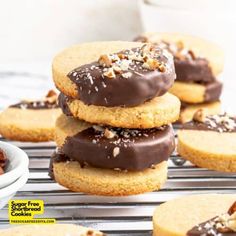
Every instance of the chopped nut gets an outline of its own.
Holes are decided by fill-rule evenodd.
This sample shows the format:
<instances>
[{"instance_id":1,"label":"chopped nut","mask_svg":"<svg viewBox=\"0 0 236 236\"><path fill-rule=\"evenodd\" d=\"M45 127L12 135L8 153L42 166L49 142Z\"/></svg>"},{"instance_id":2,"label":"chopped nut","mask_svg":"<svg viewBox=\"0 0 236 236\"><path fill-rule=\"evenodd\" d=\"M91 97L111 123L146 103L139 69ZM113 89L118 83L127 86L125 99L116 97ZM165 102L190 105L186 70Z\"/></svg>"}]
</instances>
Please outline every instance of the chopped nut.
<instances>
[{"instance_id":1,"label":"chopped nut","mask_svg":"<svg viewBox=\"0 0 236 236\"><path fill-rule=\"evenodd\" d=\"M106 128L104 132L104 136L109 139L111 139L115 137L116 135L116 133Z\"/></svg>"},{"instance_id":2,"label":"chopped nut","mask_svg":"<svg viewBox=\"0 0 236 236\"><path fill-rule=\"evenodd\" d=\"M119 155L120 151L120 148L119 147L115 147L113 150L113 157L117 157L115 156Z\"/></svg>"},{"instance_id":3,"label":"chopped nut","mask_svg":"<svg viewBox=\"0 0 236 236\"><path fill-rule=\"evenodd\" d=\"M127 78L127 79L131 77L132 75L132 73L130 72L125 72L127 73L123 73L122 76L123 78Z\"/></svg>"},{"instance_id":4,"label":"chopped nut","mask_svg":"<svg viewBox=\"0 0 236 236\"><path fill-rule=\"evenodd\" d=\"M118 66L114 66L112 67L115 72L115 73L120 74L122 73L122 71L120 67Z\"/></svg>"},{"instance_id":5,"label":"chopped nut","mask_svg":"<svg viewBox=\"0 0 236 236\"><path fill-rule=\"evenodd\" d=\"M193 116L193 120L196 121L203 123L206 119L206 113L205 109L200 109L196 111Z\"/></svg>"},{"instance_id":6,"label":"chopped nut","mask_svg":"<svg viewBox=\"0 0 236 236\"><path fill-rule=\"evenodd\" d=\"M116 77L115 73L114 72L113 68L109 68L106 72L103 73L104 76L111 79Z\"/></svg>"},{"instance_id":7,"label":"chopped nut","mask_svg":"<svg viewBox=\"0 0 236 236\"><path fill-rule=\"evenodd\" d=\"M57 96L57 93L53 90L49 90L46 96L46 98L53 97L53 96Z\"/></svg>"},{"instance_id":8,"label":"chopped nut","mask_svg":"<svg viewBox=\"0 0 236 236\"><path fill-rule=\"evenodd\" d=\"M236 211L236 200L233 205L232 205L228 211L228 214L231 215L235 213Z\"/></svg>"},{"instance_id":9,"label":"chopped nut","mask_svg":"<svg viewBox=\"0 0 236 236\"><path fill-rule=\"evenodd\" d=\"M100 65L110 67L112 65L112 61L109 56L110 55L103 54L105 55L101 55L98 61Z\"/></svg>"},{"instance_id":10,"label":"chopped nut","mask_svg":"<svg viewBox=\"0 0 236 236\"><path fill-rule=\"evenodd\" d=\"M150 70L154 70L158 68L159 68L159 64L158 60L152 59L151 58L147 59L147 60L143 65L143 67Z\"/></svg>"},{"instance_id":11,"label":"chopped nut","mask_svg":"<svg viewBox=\"0 0 236 236\"><path fill-rule=\"evenodd\" d=\"M122 61L122 59L126 59L128 57L124 54L120 53L116 55L121 59Z\"/></svg>"},{"instance_id":12,"label":"chopped nut","mask_svg":"<svg viewBox=\"0 0 236 236\"><path fill-rule=\"evenodd\" d=\"M162 63L161 63L158 68L161 72L165 72L166 70L166 68L164 64Z\"/></svg>"}]
</instances>

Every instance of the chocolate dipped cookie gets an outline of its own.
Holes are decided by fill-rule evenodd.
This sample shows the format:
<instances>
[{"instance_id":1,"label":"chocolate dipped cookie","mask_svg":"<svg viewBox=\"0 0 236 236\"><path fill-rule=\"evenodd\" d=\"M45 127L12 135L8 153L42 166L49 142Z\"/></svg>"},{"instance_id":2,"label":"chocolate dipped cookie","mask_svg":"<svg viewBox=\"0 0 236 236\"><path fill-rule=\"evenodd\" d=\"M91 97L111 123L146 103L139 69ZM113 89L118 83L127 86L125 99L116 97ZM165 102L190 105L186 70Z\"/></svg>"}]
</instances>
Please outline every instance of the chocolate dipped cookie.
<instances>
[{"instance_id":1,"label":"chocolate dipped cookie","mask_svg":"<svg viewBox=\"0 0 236 236\"><path fill-rule=\"evenodd\" d=\"M165 181L167 176L167 162L168 158L174 150L175 146L174 133L172 127L168 125L159 128L147 129L128 129L94 125L79 120L74 118L61 115L58 119L56 125L56 131L55 140L60 150L51 158L51 175L56 181L74 191L80 191L100 195L131 195L159 189Z\"/></svg>"},{"instance_id":2,"label":"chocolate dipped cookie","mask_svg":"<svg viewBox=\"0 0 236 236\"><path fill-rule=\"evenodd\" d=\"M156 236L207 236L236 236L236 194L203 194L199 195L186 196L171 200L157 207L154 213L153 220L153 235Z\"/></svg>"},{"instance_id":3,"label":"chocolate dipped cookie","mask_svg":"<svg viewBox=\"0 0 236 236\"><path fill-rule=\"evenodd\" d=\"M221 94L222 88L222 83L216 80L218 73L222 71L223 66L223 58L222 61L222 65L220 68L216 68L219 66L216 60L213 56L208 56L208 53L214 54L213 48L216 52L215 55L218 55L220 50L217 46L206 41L197 38L180 35L173 35L176 36L172 38L173 34L169 34L169 38L167 34L160 34L150 34L150 37L141 37L140 40L143 41L156 43L159 47L165 49L171 53L174 57L175 70L177 76L176 81L173 87L171 87L170 92L180 98L181 101L189 103L196 103L213 102L219 100ZM201 51L201 54L199 54L199 45L203 45L201 44L205 44L203 48L207 51ZM192 40L198 42L199 44L195 43L191 43ZM211 64L211 59L213 61Z\"/></svg>"},{"instance_id":4,"label":"chocolate dipped cookie","mask_svg":"<svg viewBox=\"0 0 236 236\"><path fill-rule=\"evenodd\" d=\"M146 44L123 42L97 42L78 45L67 49L55 57L53 63L53 77L56 85L61 92L72 98L78 99L86 105L90 105L108 107L134 107L144 103L156 97L164 95L173 84L176 77L172 55L165 50L163 50L156 46L151 44Z\"/></svg>"},{"instance_id":5,"label":"chocolate dipped cookie","mask_svg":"<svg viewBox=\"0 0 236 236\"><path fill-rule=\"evenodd\" d=\"M49 141L54 139L55 123L56 119L61 113L57 101L57 94L53 91L49 91L46 97L41 100L32 101L26 100L16 104L10 106L2 112L0 114L0 134L4 137L11 140L23 141L36 142Z\"/></svg>"},{"instance_id":6,"label":"chocolate dipped cookie","mask_svg":"<svg viewBox=\"0 0 236 236\"><path fill-rule=\"evenodd\" d=\"M182 128L178 132L178 141L177 150L180 155L185 159L190 161L197 166L219 171L230 172L236 172L236 118L232 116L226 114L214 115L210 115L206 116L204 113L204 110L198 110L194 115L194 120L190 122L183 124Z\"/></svg>"}]
</instances>

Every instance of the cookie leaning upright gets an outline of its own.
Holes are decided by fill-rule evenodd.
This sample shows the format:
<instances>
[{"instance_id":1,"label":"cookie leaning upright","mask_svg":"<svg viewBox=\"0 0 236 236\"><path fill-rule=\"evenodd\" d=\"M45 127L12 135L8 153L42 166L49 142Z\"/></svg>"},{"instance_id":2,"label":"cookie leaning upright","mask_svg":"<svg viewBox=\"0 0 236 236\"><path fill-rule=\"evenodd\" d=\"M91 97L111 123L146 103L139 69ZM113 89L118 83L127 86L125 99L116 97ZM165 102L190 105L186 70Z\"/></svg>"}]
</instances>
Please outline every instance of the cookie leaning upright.
<instances>
[{"instance_id":1,"label":"cookie leaning upright","mask_svg":"<svg viewBox=\"0 0 236 236\"><path fill-rule=\"evenodd\" d=\"M180 155L184 158L190 161L197 166L219 171L230 172L236 172L236 118L232 116L225 114L207 116L204 114L204 110L199 110L194 116L194 121L186 123L182 127L178 132L178 143L177 150Z\"/></svg>"},{"instance_id":2,"label":"cookie leaning upright","mask_svg":"<svg viewBox=\"0 0 236 236\"><path fill-rule=\"evenodd\" d=\"M173 129L170 124L179 118L180 101L173 95L168 94L167 90L172 86L175 78L173 59L169 53L151 44L146 44L123 42L98 42L79 45L65 50L55 58L53 63L54 79L56 85L61 91L59 99L59 104L64 114L59 117L56 123L56 135L55 140L60 150L53 155L51 161L50 174L57 182L73 191L78 191L98 195L104 195L119 196L137 194L160 189L167 177L167 161L175 146Z\"/></svg>"},{"instance_id":3,"label":"cookie leaning upright","mask_svg":"<svg viewBox=\"0 0 236 236\"><path fill-rule=\"evenodd\" d=\"M135 40L155 43L161 47L166 49L174 56L174 60L177 78L172 88L170 88L170 92L178 97L184 105L181 108L181 117L180 122L184 123L191 120L195 111L204 105L208 114L216 114L220 112L220 104L219 100L222 89L222 83L215 78L223 71L224 57L223 52L219 46L206 40L200 38L187 35L172 33L147 33Z\"/></svg>"},{"instance_id":4,"label":"cookie leaning upright","mask_svg":"<svg viewBox=\"0 0 236 236\"><path fill-rule=\"evenodd\" d=\"M55 123L57 118L61 113L57 103L57 94L52 90L48 92L46 97L41 100L32 101L28 100L22 101L19 103L10 106L6 109L0 113L0 134L7 139L21 141L36 142L49 141L54 140Z\"/></svg>"}]
</instances>

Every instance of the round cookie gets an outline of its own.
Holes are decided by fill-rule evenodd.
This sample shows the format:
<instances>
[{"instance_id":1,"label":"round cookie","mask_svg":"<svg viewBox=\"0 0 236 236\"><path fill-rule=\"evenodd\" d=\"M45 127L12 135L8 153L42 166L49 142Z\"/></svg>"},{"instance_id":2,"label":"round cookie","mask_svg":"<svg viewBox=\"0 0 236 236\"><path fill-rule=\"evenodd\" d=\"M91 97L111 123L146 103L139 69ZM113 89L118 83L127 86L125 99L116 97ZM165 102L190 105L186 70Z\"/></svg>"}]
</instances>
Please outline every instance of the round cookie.
<instances>
[{"instance_id":1,"label":"round cookie","mask_svg":"<svg viewBox=\"0 0 236 236\"><path fill-rule=\"evenodd\" d=\"M106 126L98 126L86 123L77 119L61 115L56 122L55 141L60 149L60 153L63 153L68 161L77 161L82 165L87 165L104 169L110 169L130 171L141 171L167 160L174 150L175 148L175 137L173 129L171 126L164 126L160 128L146 129L129 129L117 128Z\"/></svg>"},{"instance_id":2,"label":"round cookie","mask_svg":"<svg viewBox=\"0 0 236 236\"><path fill-rule=\"evenodd\" d=\"M197 121L190 122L183 125L182 129L178 131L178 141L177 150L180 156L198 166L201 167L219 171L228 172L236 172L236 129L235 118L229 118L225 115L218 116L214 115L212 116L207 116L203 122ZM202 117L201 113L198 117Z\"/></svg>"},{"instance_id":3,"label":"round cookie","mask_svg":"<svg viewBox=\"0 0 236 236\"><path fill-rule=\"evenodd\" d=\"M57 88L62 92L68 96L76 98L78 93L76 85L71 81L67 75L73 70L78 67L92 62L97 60L103 54L108 54L121 51L126 49L130 49L144 45L141 43L132 42L114 41L109 42L103 42L87 43L76 45L66 49L60 53L54 58L52 66L53 79Z\"/></svg>"},{"instance_id":4,"label":"round cookie","mask_svg":"<svg viewBox=\"0 0 236 236\"><path fill-rule=\"evenodd\" d=\"M165 161L151 168L141 171L131 171L127 172L123 171L95 168L86 166L82 168L78 162L53 162L53 169L54 179L60 184L73 191L77 192L81 192L89 194L109 196L123 196L139 194L156 190L159 190L165 182L167 178L167 162Z\"/></svg>"},{"instance_id":5,"label":"round cookie","mask_svg":"<svg viewBox=\"0 0 236 236\"><path fill-rule=\"evenodd\" d=\"M171 93L178 97L181 101L194 104L208 102L213 102L219 100L221 94L222 88L222 83L218 81L213 82L208 84L188 83L183 82L179 81L176 81L169 91Z\"/></svg>"},{"instance_id":6,"label":"round cookie","mask_svg":"<svg viewBox=\"0 0 236 236\"><path fill-rule=\"evenodd\" d=\"M70 224L52 224L48 225L27 225L9 228L9 229L0 230L0 235L5 236L18 236L22 235L27 236L43 236L41 235L48 236L70 236L68 235L75 236L104 236L104 234L98 231L88 228L76 225Z\"/></svg>"},{"instance_id":7,"label":"round cookie","mask_svg":"<svg viewBox=\"0 0 236 236\"><path fill-rule=\"evenodd\" d=\"M92 123L109 125L114 127L131 128L142 128L140 129L158 127L174 122L178 119L179 115L180 107L180 102L176 96L167 93L160 97L155 97L155 98L140 105L135 107L108 107L89 105L91 106L85 104L79 100L73 99L68 99L61 94L59 98L59 104L65 114L71 114L75 117L86 121Z\"/></svg>"},{"instance_id":8,"label":"round cookie","mask_svg":"<svg viewBox=\"0 0 236 236\"><path fill-rule=\"evenodd\" d=\"M173 33L167 33L151 32L147 32L140 37L144 39L140 41L146 41L153 43L157 43L161 41L164 41L172 43L181 42L188 48L193 51L195 55L202 57L205 57L209 62L212 69L214 75L216 76L220 74L223 70L224 62L224 53L222 49L219 45L198 37L185 34Z\"/></svg>"},{"instance_id":9,"label":"round cookie","mask_svg":"<svg viewBox=\"0 0 236 236\"><path fill-rule=\"evenodd\" d=\"M76 60L78 66L66 73L66 77L77 87L77 92L76 97L72 96L72 92L68 93L67 91L62 90L62 92L71 97L78 99L87 105L92 105L110 107L122 106L123 107L133 107L141 104L157 96L163 96L173 84L176 77L174 66L173 57L171 54L155 45L147 44L129 49L124 50L110 54L104 54L103 49L103 43L89 43L96 46L96 51L100 51L100 56L96 60L86 64L80 64L79 60ZM85 45L81 44L76 50L78 59L83 56L82 52ZM65 62L68 60L66 53L63 53ZM108 42L107 47L111 46L113 49L113 45ZM74 60L70 55L69 56L69 60ZM94 52L87 52L88 56ZM54 70L61 70L61 68L57 68Z\"/></svg>"},{"instance_id":10,"label":"round cookie","mask_svg":"<svg viewBox=\"0 0 236 236\"><path fill-rule=\"evenodd\" d=\"M55 122L57 118L61 113L60 109L58 108L57 101L57 96L54 92L50 91L45 100L39 101L23 101L17 104L11 106L6 109L0 113L0 134L4 137L8 139L20 141L38 142L54 140Z\"/></svg>"},{"instance_id":11,"label":"round cookie","mask_svg":"<svg viewBox=\"0 0 236 236\"><path fill-rule=\"evenodd\" d=\"M211 115L218 114L221 112L221 103L220 101L216 101L216 102L209 103L195 104L191 104L181 103L181 109L180 116L178 122L181 123L185 123L193 120L194 113L200 109L204 109L207 115Z\"/></svg>"},{"instance_id":12,"label":"round cookie","mask_svg":"<svg viewBox=\"0 0 236 236\"><path fill-rule=\"evenodd\" d=\"M157 207L154 213L153 220L153 236L186 236L192 228L217 216L227 213L229 209L236 200L236 195L234 194L231 195L227 194L204 194L198 195L186 196L169 201Z\"/></svg>"}]
</instances>

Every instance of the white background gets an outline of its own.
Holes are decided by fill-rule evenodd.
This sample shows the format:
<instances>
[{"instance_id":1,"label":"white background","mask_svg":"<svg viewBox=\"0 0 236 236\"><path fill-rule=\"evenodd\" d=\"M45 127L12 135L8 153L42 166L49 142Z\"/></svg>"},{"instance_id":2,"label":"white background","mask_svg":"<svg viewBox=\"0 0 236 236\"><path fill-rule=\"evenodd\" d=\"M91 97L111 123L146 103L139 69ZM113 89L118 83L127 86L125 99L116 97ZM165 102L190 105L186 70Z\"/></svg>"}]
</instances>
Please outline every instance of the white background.
<instances>
[{"instance_id":1,"label":"white background","mask_svg":"<svg viewBox=\"0 0 236 236\"><path fill-rule=\"evenodd\" d=\"M218 42L224 47L226 54L226 68L222 78L225 85L223 100L226 105L236 98L235 92L236 88L234 67L236 51L236 40L235 33L236 17L234 13L236 8L236 1L232 0L177 0L149 0L154 4L148 5L144 5L142 0L38 0L0 0L0 78L1 82L0 91L0 108L21 98L42 96L49 87L53 86L51 79L51 60L56 53L69 45L80 42L102 40L131 40L143 30L160 31L179 31L205 37ZM236 105L230 104L227 108L236 112Z\"/></svg>"}]
</instances>

